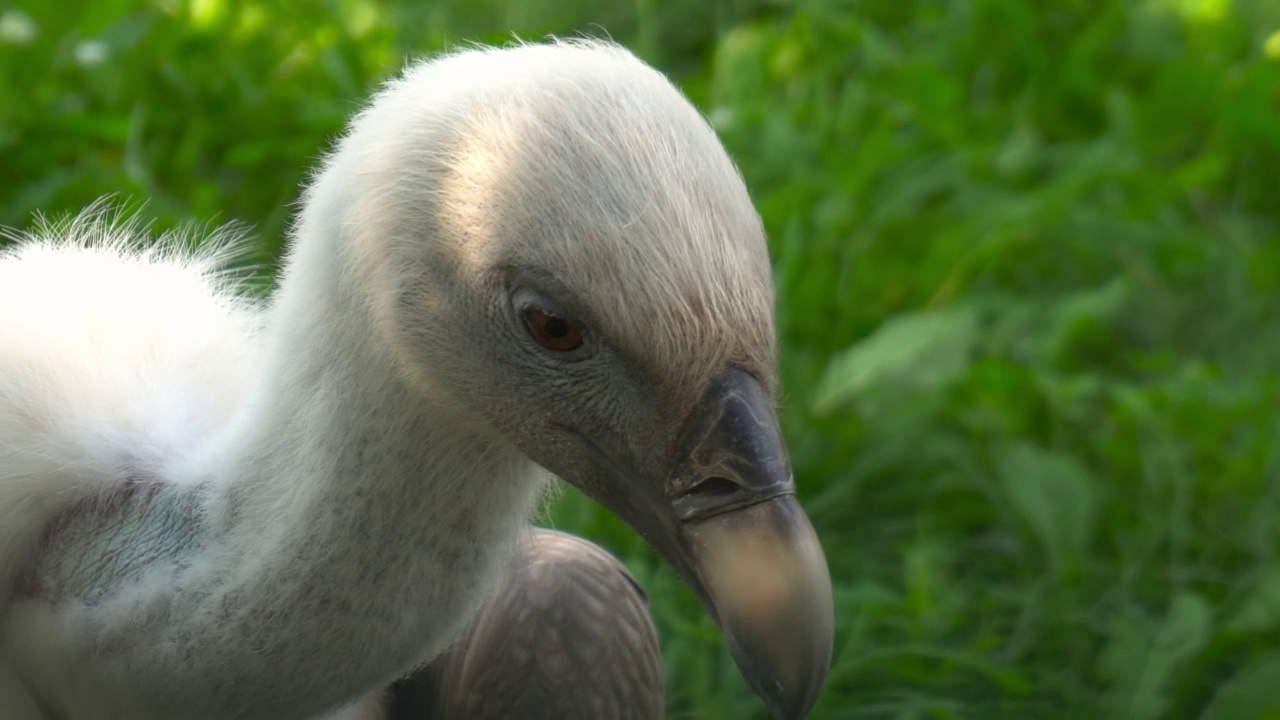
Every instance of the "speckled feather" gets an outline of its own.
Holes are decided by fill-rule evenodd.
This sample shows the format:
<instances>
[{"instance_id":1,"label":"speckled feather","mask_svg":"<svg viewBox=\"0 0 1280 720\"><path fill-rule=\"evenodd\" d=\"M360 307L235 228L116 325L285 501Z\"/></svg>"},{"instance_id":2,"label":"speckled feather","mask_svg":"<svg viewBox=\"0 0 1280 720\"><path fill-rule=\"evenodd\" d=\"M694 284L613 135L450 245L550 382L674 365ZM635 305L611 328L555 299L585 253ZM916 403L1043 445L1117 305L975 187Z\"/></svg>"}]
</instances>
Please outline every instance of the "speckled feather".
<instances>
[{"instance_id":1,"label":"speckled feather","mask_svg":"<svg viewBox=\"0 0 1280 720\"><path fill-rule=\"evenodd\" d=\"M529 720L660 720L666 712L661 650L643 589L620 562L602 549L582 539L554 531L538 530L514 561L499 588L461 638L442 658L392 689L394 711L388 720L497 720L520 717Z\"/></svg>"}]
</instances>

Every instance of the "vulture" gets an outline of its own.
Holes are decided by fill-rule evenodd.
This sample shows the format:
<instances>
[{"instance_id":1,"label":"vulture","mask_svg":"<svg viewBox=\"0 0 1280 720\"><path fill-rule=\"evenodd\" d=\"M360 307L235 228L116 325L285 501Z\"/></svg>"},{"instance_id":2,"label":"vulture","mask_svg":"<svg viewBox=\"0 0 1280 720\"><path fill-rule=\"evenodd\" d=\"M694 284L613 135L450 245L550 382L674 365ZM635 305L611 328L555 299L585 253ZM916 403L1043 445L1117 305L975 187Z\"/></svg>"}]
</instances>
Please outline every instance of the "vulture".
<instances>
[{"instance_id":1,"label":"vulture","mask_svg":"<svg viewBox=\"0 0 1280 720\"><path fill-rule=\"evenodd\" d=\"M778 381L771 269L762 225L736 168L706 121L666 78L617 45L585 40L462 50L411 66L356 115L304 191L278 285L265 304L254 300L233 268L239 240L226 234L148 239L146 230L97 207L69 220L38 225L0 253L0 707L6 720L247 720L338 716L442 655L447 682L488 683L484 670L447 662L461 642L483 663L491 646L483 608L532 534L530 519L552 474L576 486L628 524L673 565L721 628L734 661L775 718L803 718L819 694L829 666L834 623L830 579L821 546L799 503L777 415Z\"/></svg>"}]
</instances>

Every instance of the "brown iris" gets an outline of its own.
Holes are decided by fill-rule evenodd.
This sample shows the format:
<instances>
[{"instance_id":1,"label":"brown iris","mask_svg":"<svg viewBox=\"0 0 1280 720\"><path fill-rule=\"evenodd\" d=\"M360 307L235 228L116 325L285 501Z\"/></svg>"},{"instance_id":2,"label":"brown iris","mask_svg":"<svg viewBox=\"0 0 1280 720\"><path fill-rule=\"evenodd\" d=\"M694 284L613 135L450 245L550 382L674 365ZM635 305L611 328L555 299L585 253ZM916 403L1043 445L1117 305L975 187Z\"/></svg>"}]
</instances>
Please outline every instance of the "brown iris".
<instances>
[{"instance_id":1,"label":"brown iris","mask_svg":"<svg viewBox=\"0 0 1280 720\"><path fill-rule=\"evenodd\" d=\"M561 352L571 351L581 346L583 342L583 326L578 322L555 315L535 306L528 306L522 312L522 318L531 336L541 345L550 350Z\"/></svg>"}]
</instances>

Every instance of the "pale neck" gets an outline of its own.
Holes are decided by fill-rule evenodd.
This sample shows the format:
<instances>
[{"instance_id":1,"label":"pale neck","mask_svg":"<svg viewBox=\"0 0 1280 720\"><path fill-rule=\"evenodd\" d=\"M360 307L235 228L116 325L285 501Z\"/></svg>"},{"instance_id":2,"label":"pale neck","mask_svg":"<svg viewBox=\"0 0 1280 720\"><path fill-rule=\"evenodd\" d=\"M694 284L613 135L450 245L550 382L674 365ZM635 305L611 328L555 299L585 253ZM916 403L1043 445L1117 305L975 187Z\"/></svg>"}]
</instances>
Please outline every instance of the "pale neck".
<instances>
[{"instance_id":1,"label":"pale neck","mask_svg":"<svg viewBox=\"0 0 1280 720\"><path fill-rule=\"evenodd\" d=\"M370 511L389 513L375 521L425 534L421 540L438 540L440 522L456 518L501 543L504 532L490 533L481 526L519 527L528 513L544 474L475 413L410 386L377 321L368 268L362 268L363 255L343 233L350 224L342 211L353 203L345 183L334 181L353 172L346 166L329 169L311 191L295 245L269 315L260 384L227 435L205 452L197 466L216 469L225 504L215 508L214 522L278 526L282 517L302 516L299 521L314 522L317 515L333 516L335 508L349 509L355 497L374 502ZM338 528L339 540L350 541L346 528ZM466 518L470 513L483 513L484 519Z\"/></svg>"},{"instance_id":2,"label":"pale neck","mask_svg":"<svg viewBox=\"0 0 1280 720\"><path fill-rule=\"evenodd\" d=\"M141 494L111 515L90 511L75 520L83 531L53 547L42 572L88 604L64 606L64 628L81 640L76 647L113 647L112 657L78 657L76 666L131 679L131 689L144 705L186 712L193 702L208 706L212 717L287 716L319 712L389 682L442 650L467 620L524 530L545 474L477 418L426 399L403 382L356 289L344 288L333 259L337 234L302 238L271 311L259 385L229 428L173 471L172 483L154 498ZM96 557L102 546L127 540L107 587L93 585L101 576L68 559ZM203 509L189 510L193 492ZM276 682L284 668L291 682Z\"/></svg>"},{"instance_id":3,"label":"pale neck","mask_svg":"<svg viewBox=\"0 0 1280 720\"><path fill-rule=\"evenodd\" d=\"M327 608L288 626L286 646L269 662L303 669L314 663L315 687L298 691L314 693L337 679L325 675L334 658L316 654L368 652L366 661L344 665L361 668L368 682L384 682L440 651L460 628L524 530L545 474L476 417L427 400L406 384L376 326L361 288L344 288L331 262L342 255L323 246L335 238L307 238L292 261L274 308L262 389L228 438L215 487L222 488L211 508L210 529L227 540L217 571L246 622L243 634L271 633L252 617L297 614L298 606ZM235 637L218 608L204 607L218 622L215 632Z\"/></svg>"}]
</instances>

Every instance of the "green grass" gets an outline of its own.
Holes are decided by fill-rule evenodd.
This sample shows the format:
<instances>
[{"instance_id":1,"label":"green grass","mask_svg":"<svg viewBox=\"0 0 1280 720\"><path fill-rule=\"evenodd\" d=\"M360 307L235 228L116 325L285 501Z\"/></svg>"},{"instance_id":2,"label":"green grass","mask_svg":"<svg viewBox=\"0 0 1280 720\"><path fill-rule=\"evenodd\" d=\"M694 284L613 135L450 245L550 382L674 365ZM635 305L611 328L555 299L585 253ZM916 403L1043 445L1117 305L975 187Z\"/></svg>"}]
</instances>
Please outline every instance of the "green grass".
<instances>
[{"instance_id":1,"label":"green grass","mask_svg":"<svg viewBox=\"0 0 1280 720\"><path fill-rule=\"evenodd\" d=\"M633 3L337 2L179 1L111 2L0 4L0 223L27 226L35 209L68 212L107 192L151 201L142 212L163 226L184 219L245 221L260 231L264 258L276 258L298 185L346 116L406 57L462 41L606 31L674 76L713 119L747 179L770 233L779 291L786 426L800 491L826 547L836 589L838 632L835 661L816 718L1280 718L1280 324L1267 319L1280 302L1280 65L1280 2L1260 0L959 0L637 1ZM672 718L763 718L711 624L675 576L634 534L572 492L552 511L557 525L596 538L624 556L649 589L665 643Z\"/></svg>"}]
</instances>

